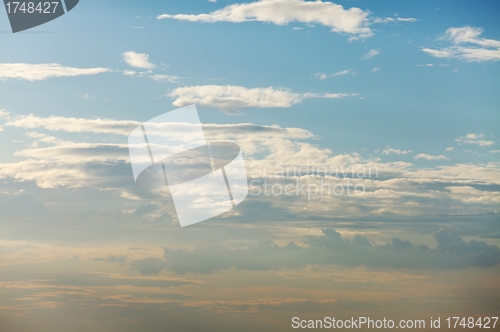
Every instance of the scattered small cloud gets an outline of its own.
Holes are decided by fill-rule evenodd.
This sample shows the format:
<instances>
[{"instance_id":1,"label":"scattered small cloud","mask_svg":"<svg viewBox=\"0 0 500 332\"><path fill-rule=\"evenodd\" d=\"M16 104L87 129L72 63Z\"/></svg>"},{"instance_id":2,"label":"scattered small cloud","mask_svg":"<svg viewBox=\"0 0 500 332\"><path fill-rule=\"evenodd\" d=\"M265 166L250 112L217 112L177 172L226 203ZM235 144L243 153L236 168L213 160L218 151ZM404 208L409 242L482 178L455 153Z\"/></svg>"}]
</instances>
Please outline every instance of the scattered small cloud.
<instances>
[{"instance_id":1,"label":"scattered small cloud","mask_svg":"<svg viewBox=\"0 0 500 332\"><path fill-rule=\"evenodd\" d=\"M62 77L71 77L87 75L94 75L112 71L111 69L105 68L82 68L66 67L56 63L44 64L9 63L0 64L0 80L14 79L18 79L32 81L45 80L49 78Z\"/></svg>"},{"instance_id":2,"label":"scattered small cloud","mask_svg":"<svg viewBox=\"0 0 500 332\"><path fill-rule=\"evenodd\" d=\"M450 65L446 64L436 64L429 63L425 64L416 65L419 67L434 67L436 66L447 67Z\"/></svg>"},{"instance_id":3,"label":"scattered small cloud","mask_svg":"<svg viewBox=\"0 0 500 332\"><path fill-rule=\"evenodd\" d=\"M470 133L466 135L461 137L460 137L454 140L457 142L461 145L468 144L473 144L478 145L482 147L485 147L490 146L494 144L494 141L490 140L486 140L484 134L476 134Z\"/></svg>"},{"instance_id":4,"label":"scattered small cloud","mask_svg":"<svg viewBox=\"0 0 500 332\"><path fill-rule=\"evenodd\" d=\"M488 152L493 153L500 153L500 150L491 150Z\"/></svg>"},{"instance_id":5,"label":"scattered small cloud","mask_svg":"<svg viewBox=\"0 0 500 332\"><path fill-rule=\"evenodd\" d=\"M500 60L500 41L491 39L480 38L480 36L483 32L483 29L467 26L459 28L450 28L446 30L445 35L442 39L450 41L454 45L440 49L422 48L423 51L435 57L442 58L455 58L471 62L479 62L496 61Z\"/></svg>"},{"instance_id":6,"label":"scattered small cloud","mask_svg":"<svg viewBox=\"0 0 500 332\"><path fill-rule=\"evenodd\" d=\"M371 58L379 54L380 54L380 50L374 49L373 49L368 52L368 53L363 56L363 59L366 60Z\"/></svg>"},{"instance_id":7,"label":"scattered small cloud","mask_svg":"<svg viewBox=\"0 0 500 332\"><path fill-rule=\"evenodd\" d=\"M374 67L371 71L371 72L375 72L374 73L379 71L381 69L378 67Z\"/></svg>"},{"instance_id":8,"label":"scattered small cloud","mask_svg":"<svg viewBox=\"0 0 500 332\"><path fill-rule=\"evenodd\" d=\"M320 79L320 80L324 80L330 78L338 77L346 75L350 73L351 73L352 70L350 69L348 70L344 70L330 74L330 75L323 73L315 73L314 77L316 77Z\"/></svg>"},{"instance_id":9,"label":"scattered small cloud","mask_svg":"<svg viewBox=\"0 0 500 332\"><path fill-rule=\"evenodd\" d=\"M417 161L418 160L422 159L431 161L432 160L449 160L449 158L443 155L439 155L437 156L421 153L422 154L418 154L414 157Z\"/></svg>"},{"instance_id":10,"label":"scattered small cloud","mask_svg":"<svg viewBox=\"0 0 500 332\"><path fill-rule=\"evenodd\" d=\"M167 82L174 83L178 81L180 77L171 75L154 74L154 75L149 76L149 78L157 82Z\"/></svg>"},{"instance_id":11,"label":"scattered small cloud","mask_svg":"<svg viewBox=\"0 0 500 332\"><path fill-rule=\"evenodd\" d=\"M448 147L444 150L447 151L453 151L454 149L454 147Z\"/></svg>"},{"instance_id":12,"label":"scattered small cloud","mask_svg":"<svg viewBox=\"0 0 500 332\"><path fill-rule=\"evenodd\" d=\"M122 55L125 62L129 65L133 67L145 69L150 69L155 67L155 65L149 62L149 55L147 54L141 53L137 53L133 51L127 51L129 52L124 52Z\"/></svg>"},{"instance_id":13,"label":"scattered small cloud","mask_svg":"<svg viewBox=\"0 0 500 332\"><path fill-rule=\"evenodd\" d=\"M404 155L412 152L412 150L401 150L392 148L388 146L382 152L382 154L389 155L393 154L400 155Z\"/></svg>"}]
</instances>

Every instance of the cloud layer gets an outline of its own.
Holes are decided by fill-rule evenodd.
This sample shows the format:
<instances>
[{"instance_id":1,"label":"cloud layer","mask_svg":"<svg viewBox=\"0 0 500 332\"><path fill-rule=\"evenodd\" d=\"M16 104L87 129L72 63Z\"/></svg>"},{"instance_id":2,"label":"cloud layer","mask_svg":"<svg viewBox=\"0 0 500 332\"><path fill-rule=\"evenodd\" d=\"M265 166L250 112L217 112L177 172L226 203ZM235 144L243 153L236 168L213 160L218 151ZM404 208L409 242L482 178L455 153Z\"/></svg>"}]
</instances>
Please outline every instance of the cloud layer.
<instances>
[{"instance_id":1,"label":"cloud layer","mask_svg":"<svg viewBox=\"0 0 500 332\"><path fill-rule=\"evenodd\" d=\"M219 270L232 268L250 270L267 270L294 269L317 265L325 266L332 265L342 265L352 267L362 266L371 267L422 269L463 269L469 267L479 267L486 268L494 266L500 263L500 250L497 246L489 245L485 242L472 240L467 242L453 232L442 230L434 234L434 238L437 243L437 248L433 249L421 244L416 245L408 241L393 237L389 242L382 244L372 244L366 237L357 235L351 239L343 238L340 233L332 229L324 229L321 236L312 235L304 237L303 241L307 246L299 246L293 242L281 247L275 244L262 242L257 245L244 248L231 248L220 246L211 246L199 247L193 250L164 248L164 263L157 259L151 258L133 262L133 267L143 274L157 274L163 266L179 274L194 273L211 273Z\"/></svg>"}]
</instances>

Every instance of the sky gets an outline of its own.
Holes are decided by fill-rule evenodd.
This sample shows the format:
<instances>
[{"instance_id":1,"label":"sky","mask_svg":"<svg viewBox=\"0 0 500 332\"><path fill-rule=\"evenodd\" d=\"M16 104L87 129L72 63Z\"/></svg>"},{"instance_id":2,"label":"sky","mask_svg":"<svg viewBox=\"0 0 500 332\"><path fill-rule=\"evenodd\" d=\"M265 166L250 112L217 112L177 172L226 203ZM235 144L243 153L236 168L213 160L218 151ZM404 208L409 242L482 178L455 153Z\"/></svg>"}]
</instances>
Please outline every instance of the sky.
<instances>
[{"instance_id":1,"label":"sky","mask_svg":"<svg viewBox=\"0 0 500 332\"><path fill-rule=\"evenodd\" d=\"M314 319L368 316L375 318L414 319L497 316L500 305L500 111L500 43L499 4L495 1L315 1L293 0L108 1L82 0L71 12L41 26L13 34L5 10L0 11L0 326L7 331L290 331L293 317ZM248 197L235 208L198 224L181 228L169 190L152 190L134 182L127 144L128 135L139 125L161 114L195 103L207 141L237 143L243 154L249 188Z\"/></svg>"}]
</instances>

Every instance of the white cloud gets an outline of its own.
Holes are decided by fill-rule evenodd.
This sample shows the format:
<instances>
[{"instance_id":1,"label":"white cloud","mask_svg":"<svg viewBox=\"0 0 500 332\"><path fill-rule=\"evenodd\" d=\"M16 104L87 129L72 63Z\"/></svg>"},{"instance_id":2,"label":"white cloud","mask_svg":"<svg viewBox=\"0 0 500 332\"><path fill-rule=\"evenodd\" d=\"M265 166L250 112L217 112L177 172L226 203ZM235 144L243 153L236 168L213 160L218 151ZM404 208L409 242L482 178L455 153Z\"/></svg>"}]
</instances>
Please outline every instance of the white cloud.
<instances>
[{"instance_id":1,"label":"white cloud","mask_svg":"<svg viewBox=\"0 0 500 332\"><path fill-rule=\"evenodd\" d=\"M375 67L370 71L373 72L377 72L381 69L379 67Z\"/></svg>"},{"instance_id":2,"label":"white cloud","mask_svg":"<svg viewBox=\"0 0 500 332\"><path fill-rule=\"evenodd\" d=\"M388 146L387 148L382 151L382 154L389 155L391 154L404 155L412 152L412 150L401 150L392 148Z\"/></svg>"},{"instance_id":3,"label":"white cloud","mask_svg":"<svg viewBox=\"0 0 500 332\"><path fill-rule=\"evenodd\" d=\"M179 77L177 76L169 75L156 74L149 76L149 78L157 82L167 82L174 83L178 81Z\"/></svg>"},{"instance_id":4,"label":"white cloud","mask_svg":"<svg viewBox=\"0 0 500 332\"><path fill-rule=\"evenodd\" d=\"M112 134L127 135L141 123L141 122L124 120L100 119L69 118L65 117L53 116L46 118L39 117L32 115L22 116L9 119L5 125L8 126L30 129L37 128L43 128L54 131L79 132L110 133Z\"/></svg>"},{"instance_id":5,"label":"white cloud","mask_svg":"<svg viewBox=\"0 0 500 332\"><path fill-rule=\"evenodd\" d=\"M133 51L129 51L122 54L124 61L129 65L133 67L146 69L150 69L155 67L155 65L149 62L149 55L147 54L141 53L137 53Z\"/></svg>"},{"instance_id":6,"label":"white cloud","mask_svg":"<svg viewBox=\"0 0 500 332\"><path fill-rule=\"evenodd\" d=\"M372 21L375 23L384 23L401 22L415 22L418 20L415 18L411 18L391 17L387 17L385 18L376 18Z\"/></svg>"},{"instance_id":7,"label":"white cloud","mask_svg":"<svg viewBox=\"0 0 500 332\"><path fill-rule=\"evenodd\" d=\"M461 145L466 144L473 144L478 145L482 147L485 147L490 146L494 144L494 141L490 140L486 140L484 134L476 134L470 133L465 136L460 137L454 140L457 142Z\"/></svg>"},{"instance_id":8,"label":"white cloud","mask_svg":"<svg viewBox=\"0 0 500 332\"><path fill-rule=\"evenodd\" d=\"M0 132L4 131L3 127L0 126Z\"/></svg>"},{"instance_id":9,"label":"white cloud","mask_svg":"<svg viewBox=\"0 0 500 332\"><path fill-rule=\"evenodd\" d=\"M329 2L317 1L291 0L261 0L254 2L228 5L227 7L221 9L207 14L191 15L181 14L175 15L167 14L159 15L156 19L172 19L196 22L210 23L219 22L227 22L238 23L252 21L266 22L278 25L283 25L293 22L297 22L309 24L319 24L331 28L332 32L348 33L362 38L371 36L373 33L369 27L368 12L355 7L346 10L340 5Z\"/></svg>"},{"instance_id":10,"label":"white cloud","mask_svg":"<svg viewBox=\"0 0 500 332\"><path fill-rule=\"evenodd\" d=\"M247 88L239 86L230 86L207 85L203 86L192 86L176 88L168 96L175 99L172 105L179 107L195 104L202 106L213 107L218 108L226 112L235 112L235 110L246 108L285 108L300 103L305 99L314 98L329 98L334 99L357 95L358 94L330 93L296 93L286 89L277 89L272 87L264 88Z\"/></svg>"},{"instance_id":11,"label":"white cloud","mask_svg":"<svg viewBox=\"0 0 500 332\"><path fill-rule=\"evenodd\" d=\"M500 153L500 150L491 150L488 152L493 153Z\"/></svg>"},{"instance_id":12,"label":"white cloud","mask_svg":"<svg viewBox=\"0 0 500 332\"><path fill-rule=\"evenodd\" d=\"M111 69L105 68L80 68L66 67L56 63L46 64L36 64L14 63L4 63L0 65L0 80L15 79L21 79L31 81L44 80L53 77L72 77L86 75L95 75L97 74L111 71Z\"/></svg>"},{"instance_id":13,"label":"white cloud","mask_svg":"<svg viewBox=\"0 0 500 332\"><path fill-rule=\"evenodd\" d=\"M447 151L453 151L454 149L454 147L448 147L444 150Z\"/></svg>"},{"instance_id":14,"label":"white cloud","mask_svg":"<svg viewBox=\"0 0 500 332\"><path fill-rule=\"evenodd\" d=\"M427 154L422 153L417 155L414 158L417 160L423 159L426 160L448 160L450 159L443 155L441 155L435 156Z\"/></svg>"},{"instance_id":15,"label":"white cloud","mask_svg":"<svg viewBox=\"0 0 500 332\"><path fill-rule=\"evenodd\" d=\"M321 80L324 80L330 78L339 77L350 73L351 71L351 69L347 70L344 70L328 75L324 73L315 73L315 75L313 75Z\"/></svg>"},{"instance_id":16,"label":"white cloud","mask_svg":"<svg viewBox=\"0 0 500 332\"><path fill-rule=\"evenodd\" d=\"M438 49L423 48L422 51L439 58L455 58L471 62L477 62L496 61L500 60L500 41L491 39L479 38L483 31L481 28L476 28L468 26L458 28L449 28L445 33L444 39L451 41L453 46L437 50Z\"/></svg>"},{"instance_id":17,"label":"white cloud","mask_svg":"<svg viewBox=\"0 0 500 332\"><path fill-rule=\"evenodd\" d=\"M363 57L364 60L369 59L379 54L380 54L380 50L373 49L371 50L366 54Z\"/></svg>"}]
</instances>

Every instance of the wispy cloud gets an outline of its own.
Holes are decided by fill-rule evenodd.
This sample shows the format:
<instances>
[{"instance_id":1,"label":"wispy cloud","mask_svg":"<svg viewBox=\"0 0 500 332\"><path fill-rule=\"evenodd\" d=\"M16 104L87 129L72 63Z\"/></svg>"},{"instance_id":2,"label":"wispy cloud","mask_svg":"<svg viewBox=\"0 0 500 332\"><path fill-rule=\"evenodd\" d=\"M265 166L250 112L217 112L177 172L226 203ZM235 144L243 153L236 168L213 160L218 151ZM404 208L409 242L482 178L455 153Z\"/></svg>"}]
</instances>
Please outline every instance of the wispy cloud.
<instances>
[{"instance_id":1,"label":"wispy cloud","mask_svg":"<svg viewBox=\"0 0 500 332\"><path fill-rule=\"evenodd\" d=\"M347 70L343 70L329 75L325 73L315 73L314 77L316 77L320 79L320 80L324 80L330 78L338 77L343 76L348 74L353 70L349 69Z\"/></svg>"},{"instance_id":2,"label":"wispy cloud","mask_svg":"<svg viewBox=\"0 0 500 332\"><path fill-rule=\"evenodd\" d=\"M149 78L157 82L165 82L176 83L179 79L180 77L172 75L158 74L153 74L155 75L150 75Z\"/></svg>"},{"instance_id":3,"label":"wispy cloud","mask_svg":"<svg viewBox=\"0 0 500 332\"><path fill-rule=\"evenodd\" d=\"M446 30L445 35L442 39L451 41L453 45L445 48L439 49L423 48L422 51L439 58L456 58L461 60L477 62L496 61L500 60L500 41L491 39L480 38L480 36L483 32L483 29L466 26L459 28L450 28Z\"/></svg>"},{"instance_id":4,"label":"wispy cloud","mask_svg":"<svg viewBox=\"0 0 500 332\"><path fill-rule=\"evenodd\" d=\"M159 19L172 19L204 23L227 22L238 23L252 21L256 21L272 23L278 25L284 25L293 22L297 22L309 24L319 24L331 28L331 32L347 33L358 36L362 38L371 36L373 34L369 26L369 12L355 7L346 10L340 5L329 2L317 1L291 0L262 0L253 2L238 4L233 4L219 10L206 14L193 15L185 14L163 14L156 17Z\"/></svg>"},{"instance_id":5,"label":"wispy cloud","mask_svg":"<svg viewBox=\"0 0 500 332\"><path fill-rule=\"evenodd\" d=\"M443 155L436 155L438 156L426 154L422 153L418 154L414 157L417 160L423 159L426 160L449 160L449 158Z\"/></svg>"},{"instance_id":6,"label":"wispy cloud","mask_svg":"<svg viewBox=\"0 0 500 332\"><path fill-rule=\"evenodd\" d=\"M94 75L111 71L111 69L105 68L82 68L66 67L56 63L42 64L11 63L10 63L0 64L0 80L15 79L27 80L33 82L33 81L44 80L55 77L71 77L87 75Z\"/></svg>"},{"instance_id":7,"label":"wispy cloud","mask_svg":"<svg viewBox=\"0 0 500 332\"><path fill-rule=\"evenodd\" d=\"M461 145L468 144L473 144L478 145L482 147L485 147L490 146L494 144L494 141L490 140L486 140L484 134L478 134L470 133L468 134L460 137L454 140L457 142Z\"/></svg>"},{"instance_id":8,"label":"wispy cloud","mask_svg":"<svg viewBox=\"0 0 500 332\"><path fill-rule=\"evenodd\" d=\"M289 90L270 87L264 88L248 88L240 86L230 86L206 85L204 86L192 86L176 88L168 95L175 99L172 105L179 107L195 104L202 106L213 107L220 109L226 112L233 113L238 109L251 108L286 108L296 104L301 103L304 99L317 98L328 98L335 99L348 97L357 95L358 94L336 93L296 93Z\"/></svg>"},{"instance_id":9,"label":"wispy cloud","mask_svg":"<svg viewBox=\"0 0 500 332\"><path fill-rule=\"evenodd\" d=\"M382 154L388 155L393 154L400 155L404 155L412 152L412 150L401 150L392 148L388 146L387 148L382 151Z\"/></svg>"},{"instance_id":10,"label":"wispy cloud","mask_svg":"<svg viewBox=\"0 0 500 332\"><path fill-rule=\"evenodd\" d=\"M7 121L6 126L30 129L37 128L43 128L54 131L80 132L108 133L112 134L127 135L141 123L136 121L105 119L91 119L68 117L53 116L45 118L32 115L25 115L11 118Z\"/></svg>"},{"instance_id":11,"label":"wispy cloud","mask_svg":"<svg viewBox=\"0 0 500 332\"><path fill-rule=\"evenodd\" d=\"M141 53L137 53L133 51L130 51L123 53L122 56L125 62L129 65L133 67L145 69L150 69L155 67L155 65L149 62L149 55L147 54Z\"/></svg>"},{"instance_id":12,"label":"wispy cloud","mask_svg":"<svg viewBox=\"0 0 500 332\"><path fill-rule=\"evenodd\" d=\"M392 17L387 17L385 18L376 18L372 21L375 23L383 23L402 22L415 22L418 20L415 18L410 18Z\"/></svg>"},{"instance_id":13,"label":"wispy cloud","mask_svg":"<svg viewBox=\"0 0 500 332\"><path fill-rule=\"evenodd\" d=\"M380 50L374 49L373 49L368 52L368 53L363 56L363 59L366 60L371 58L379 54L380 54Z\"/></svg>"}]
</instances>

